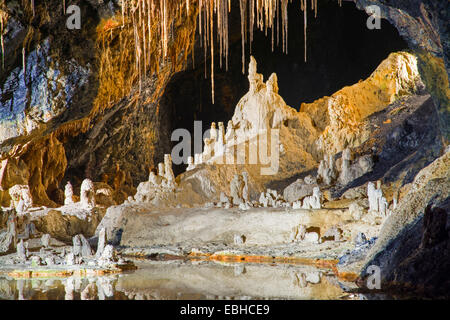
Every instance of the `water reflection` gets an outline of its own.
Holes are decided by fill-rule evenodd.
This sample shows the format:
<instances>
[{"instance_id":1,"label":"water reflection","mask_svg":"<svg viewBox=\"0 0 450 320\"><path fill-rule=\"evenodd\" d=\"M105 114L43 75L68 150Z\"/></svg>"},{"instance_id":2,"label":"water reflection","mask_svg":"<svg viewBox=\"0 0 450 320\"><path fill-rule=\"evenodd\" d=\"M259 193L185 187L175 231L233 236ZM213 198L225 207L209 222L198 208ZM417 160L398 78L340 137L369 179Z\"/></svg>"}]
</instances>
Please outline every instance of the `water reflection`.
<instances>
[{"instance_id":1,"label":"water reflection","mask_svg":"<svg viewBox=\"0 0 450 320\"><path fill-rule=\"evenodd\" d=\"M35 300L33 299L70 300L128 300L173 299L177 300L194 299L348 299L356 296L347 294L341 287L332 272L328 270L322 270L309 266L287 265L237 264L228 264L200 261L136 261L139 270L123 274L92 277L77 277L46 279L21 279L15 280L6 276L0 276L0 299Z\"/></svg>"}]
</instances>

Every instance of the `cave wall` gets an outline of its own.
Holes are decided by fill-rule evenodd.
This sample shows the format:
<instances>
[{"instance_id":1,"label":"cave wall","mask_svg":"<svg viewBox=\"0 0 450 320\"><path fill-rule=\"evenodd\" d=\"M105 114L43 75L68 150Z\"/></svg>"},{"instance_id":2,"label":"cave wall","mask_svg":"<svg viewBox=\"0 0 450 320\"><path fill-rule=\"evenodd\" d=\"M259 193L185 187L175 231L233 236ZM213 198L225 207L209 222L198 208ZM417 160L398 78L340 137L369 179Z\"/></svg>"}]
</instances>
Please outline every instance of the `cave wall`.
<instances>
[{"instance_id":1,"label":"cave wall","mask_svg":"<svg viewBox=\"0 0 450 320\"><path fill-rule=\"evenodd\" d=\"M399 0L349 0L356 3L357 7L362 10L366 10L367 6L375 5L379 6L381 10L381 16L386 19L397 28L400 34L418 57L419 66L419 70L429 92L431 93L439 115L439 123L444 145L448 145L450 141L450 88L449 84L450 70L450 20L450 1L421 0L411 0L407 1Z\"/></svg>"},{"instance_id":2,"label":"cave wall","mask_svg":"<svg viewBox=\"0 0 450 320\"><path fill-rule=\"evenodd\" d=\"M101 87L103 95L118 88L107 87L102 83L101 62L102 54L98 30L102 22L112 19L119 8L116 1L71 1L81 8L81 30L70 30L66 28L67 15L63 13L63 2L55 0L36 3L34 15L29 2L2 1L0 3L0 9L7 13L4 35L5 49L5 67L0 74L0 199L0 205L9 206L8 188L17 183L30 185L35 204L54 206L63 202L62 190L67 180L72 182L77 193L83 178L107 182L112 186L117 186L122 200L135 192L134 186L148 177L149 170L162 160L164 153L170 152L170 133L166 124L171 122L167 113L159 108L159 100L169 79L184 67L187 54L182 46L185 41L191 44L195 30L196 7L193 0L189 23L181 21L175 26L169 46L170 57L158 67L158 72L143 79L143 90L139 94L137 83L117 101L108 105L98 98ZM22 50L25 46L25 73L22 66ZM177 41L180 33L183 41Z\"/></svg>"},{"instance_id":3,"label":"cave wall","mask_svg":"<svg viewBox=\"0 0 450 320\"><path fill-rule=\"evenodd\" d=\"M136 88L112 106L90 117L99 86L98 63L98 49L96 45L96 29L101 19L110 17L117 8L117 1L72 1L82 8L83 26L79 31L68 30L65 26L66 17L63 13L63 2L54 0L36 3L36 14L32 15L29 1L24 8L19 2L1 0L0 5L9 12L5 41L5 67L0 74L0 120L3 131L0 148L0 160L11 159L9 167L0 171L0 197L3 205L8 205L7 187L15 180L11 178L19 163L20 181L34 186L32 193L37 203L52 205L61 200L61 194L55 188L70 180L77 183L87 176L95 180L106 180L112 185L116 174L125 172L126 185L135 185L148 175L148 169L154 166L170 148L170 131L187 118L177 119L171 110L163 108L171 101L159 105L159 98L168 96L170 91L177 91L177 85L164 89L175 74L174 81L187 77L188 73L180 73L185 67L185 59L169 64L158 81L151 77L145 79L143 99L135 102ZM371 4L380 4L383 15L397 30L419 57L421 72L438 110L440 127L445 141L449 141L448 38L448 1L395 1L355 0L357 7L362 9ZM321 9L317 19L310 18L308 49L309 64L297 63L304 57L291 46L287 64L280 65L266 58L270 53L270 39L257 32L254 53L260 61L269 60L269 64L260 63L265 77L274 70L281 75L291 72L326 74L327 66L314 58L317 54L324 59L333 58L334 51L319 44L324 35L319 32L322 22L331 28L342 19L349 29L347 22L350 18L341 12L334 0L320 2L325 19L321 19ZM193 119L200 119L208 112L207 119L213 118L217 121L227 119L235 106L234 98L247 90L246 78L240 72L240 23L233 23L231 29L232 60L230 73L218 71L216 85L222 92L216 107L210 109L210 90L205 90L195 96L202 102L200 106L184 101L187 114L193 114ZM308 81L298 83L298 96L291 96L293 81L280 79L280 88L286 87L289 103L296 107L295 100L307 100L335 89L330 84L341 85L338 78L323 81L309 87ZM352 43L351 37L345 38L345 27L340 38L325 38L334 45L345 47ZM204 89L208 87L209 79L202 79L204 70L198 67L194 82ZM298 32L290 25L291 43L302 43L302 32ZM301 18L295 8L288 13L295 25ZM202 65L202 50L196 46L196 67ZM22 70L22 50L25 46L25 74ZM384 30L390 27L384 24L379 38L385 38ZM282 59L287 59L277 48L275 54ZM238 16L239 9L233 8L232 15ZM344 79L353 82L352 75Z\"/></svg>"}]
</instances>

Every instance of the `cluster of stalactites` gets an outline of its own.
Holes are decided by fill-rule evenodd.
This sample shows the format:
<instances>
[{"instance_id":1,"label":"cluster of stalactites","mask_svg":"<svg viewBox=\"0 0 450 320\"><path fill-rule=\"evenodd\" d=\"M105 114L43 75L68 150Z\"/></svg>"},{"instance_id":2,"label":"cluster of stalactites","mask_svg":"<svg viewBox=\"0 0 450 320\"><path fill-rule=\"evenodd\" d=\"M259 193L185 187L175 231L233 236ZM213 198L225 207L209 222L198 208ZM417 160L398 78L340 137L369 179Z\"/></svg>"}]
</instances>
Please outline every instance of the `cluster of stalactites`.
<instances>
[{"instance_id":1,"label":"cluster of stalactites","mask_svg":"<svg viewBox=\"0 0 450 320\"><path fill-rule=\"evenodd\" d=\"M189 14L191 0L182 1L160 0L121 0L122 20L125 24L125 17L130 17L133 22L136 51L136 68L139 72L139 80L142 71L146 74L147 58L149 61L149 48L153 37L152 30L152 21L156 20L160 22L157 30L162 49L162 56L166 59L168 52L168 45L173 26L170 22L170 17L180 17L184 10ZM267 35L269 29L271 30L272 50L274 50L275 42L280 45L280 28L281 30L281 39L283 52L288 53L288 5L293 0L239 0L241 19L242 47L242 72L245 73L245 56L246 46L248 42L250 53L255 26ZM214 56L215 50L214 39L216 35L219 45L220 61L220 68L225 58L225 67L228 71L229 39L229 26L228 15L231 9L231 0L198 0L198 28L201 44L204 48L205 60L209 50L211 55L211 62L212 100L214 104ZM318 6L317 0L300 0L300 8L304 15L305 51L305 62L307 58L306 44L307 18L307 10L312 9L316 17ZM342 5L342 0L338 0L339 4Z\"/></svg>"}]
</instances>

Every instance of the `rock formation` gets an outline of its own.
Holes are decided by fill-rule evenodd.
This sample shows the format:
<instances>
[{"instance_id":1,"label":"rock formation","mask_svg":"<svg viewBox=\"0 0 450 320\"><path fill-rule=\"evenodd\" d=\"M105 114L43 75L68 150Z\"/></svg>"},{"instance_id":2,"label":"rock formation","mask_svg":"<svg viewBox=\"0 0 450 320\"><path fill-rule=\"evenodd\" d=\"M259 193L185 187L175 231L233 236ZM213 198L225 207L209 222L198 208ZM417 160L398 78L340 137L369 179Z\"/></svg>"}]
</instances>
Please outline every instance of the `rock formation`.
<instances>
[{"instance_id":1,"label":"rock formation","mask_svg":"<svg viewBox=\"0 0 450 320\"><path fill-rule=\"evenodd\" d=\"M29 187L26 185L15 185L9 189L9 193L13 203L13 205L16 210L17 214L21 215L25 213L27 210L33 206L33 202Z\"/></svg>"},{"instance_id":2,"label":"rock formation","mask_svg":"<svg viewBox=\"0 0 450 320\"><path fill-rule=\"evenodd\" d=\"M80 202L82 207L88 209L94 208L96 206L95 197L95 190L93 182L89 179L84 179L81 185L80 196Z\"/></svg>"},{"instance_id":3,"label":"rock formation","mask_svg":"<svg viewBox=\"0 0 450 320\"><path fill-rule=\"evenodd\" d=\"M71 183L69 182L68 181L65 187L64 196L65 196L64 203L65 205L69 205L74 203L73 192L73 188Z\"/></svg>"}]
</instances>

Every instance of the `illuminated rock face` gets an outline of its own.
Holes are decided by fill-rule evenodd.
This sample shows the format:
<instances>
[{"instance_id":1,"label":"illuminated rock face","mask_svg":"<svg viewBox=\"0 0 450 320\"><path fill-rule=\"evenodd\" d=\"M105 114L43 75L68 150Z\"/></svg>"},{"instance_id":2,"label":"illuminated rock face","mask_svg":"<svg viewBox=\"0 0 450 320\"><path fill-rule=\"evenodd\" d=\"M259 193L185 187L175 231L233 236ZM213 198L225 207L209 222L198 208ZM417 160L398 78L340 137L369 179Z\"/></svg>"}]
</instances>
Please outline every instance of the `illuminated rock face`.
<instances>
[{"instance_id":1,"label":"illuminated rock face","mask_svg":"<svg viewBox=\"0 0 450 320\"><path fill-rule=\"evenodd\" d=\"M421 81L417 65L417 58L409 53L400 52L390 54L367 79L351 86L343 88L329 97L321 98L310 104L302 104L300 111L309 115L322 132L316 143L318 148L324 153L331 154L339 153L347 147L353 148L362 144L367 138L367 133L361 128L361 124L364 119L376 112L382 110L400 96L415 92L418 85Z\"/></svg>"},{"instance_id":2,"label":"illuminated rock face","mask_svg":"<svg viewBox=\"0 0 450 320\"><path fill-rule=\"evenodd\" d=\"M262 74L257 73L257 62L252 56L249 67L249 76L250 90L239 102L235 109L235 113L231 121L232 128L235 128L238 139L247 138L255 135L265 130L280 128L285 121L296 119L296 110L287 106L282 97L278 95L278 86L276 74L272 74L266 83L264 83Z\"/></svg>"}]
</instances>

